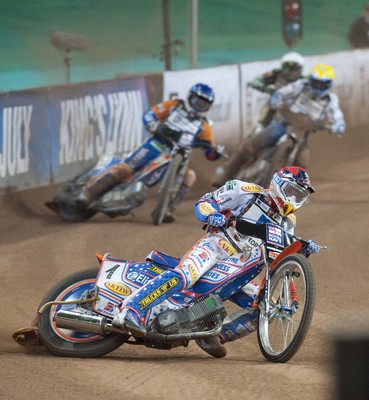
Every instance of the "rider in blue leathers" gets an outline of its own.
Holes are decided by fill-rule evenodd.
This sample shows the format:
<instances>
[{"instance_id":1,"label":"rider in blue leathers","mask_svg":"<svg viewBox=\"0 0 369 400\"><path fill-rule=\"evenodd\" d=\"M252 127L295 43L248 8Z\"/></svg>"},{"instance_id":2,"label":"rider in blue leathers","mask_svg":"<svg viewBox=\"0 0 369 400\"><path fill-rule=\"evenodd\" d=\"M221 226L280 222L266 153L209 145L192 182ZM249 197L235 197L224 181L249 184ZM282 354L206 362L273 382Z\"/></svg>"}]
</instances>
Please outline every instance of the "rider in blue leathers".
<instances>
[{"instance_id":1,"label":"rider in blue leathers","mask_svg":"<svg viewBox=\"0 0 369 400\"><path fill-rule=\"evenodd\" d=\"M167 270L143 286L140 290L123 302L112 322L114 326L127 330L135 336L146 336L146 327L160 309L160 304L177 292L191 287L195 282L218 262L228 262L231 256L233 262L243 270L262 264L261 240L242 234L236 230L233 221L239 218L255 224L268 222L281 226L288 233L293 233L296 221L293 213L303 205L314 191L308 175L305 170L299 167L285 167L275 174L268 190L257 185L237 180L229 181L216 191L204 195L195 205L195 214L198 220L208 224L210 229L182 258L176 269ZM222 357L226 356L225 342L231 341L255 331L259 311L251 308L258 286L251 281L233 295L231 299L242 309L226 318L220 335L214 338L196 340L199 346L214 357ZM319 246L312 241L304 251L306 255L319 250ZM286 246L290 241L286 236Z\"/></svg>"},{"instance_id":2,"label":"rider in blue leathers","mask_svg":"<svg viewBox=\"0 0 369 400\"><path fill-rule=\"evenodd\" d=\"M89 206L95 199L116 186L122 183L130 181L135 172L144 168L156 159L161 153L170 153L172 147L172 143L166 139L163 132L157 132L161 127L161 123L165 122L174 112L179 113L198 127L197 140L203 141L213 147L205 150L205 157L211 161L218 159L221 155L214 147L215 146L214 133L211 125L205 116L205 114L211 107L214 101L214 90L206 84L198 83L190 88L187 99L173 99L164 101L152 107L143 114L143 124L150 134L141 146L134 150L120 163L113 166L99 175L90 179L85 185L76 202L78 207L85 208ZM192 169L188 168L185 174L184 180L177 194L176 200L172 201L171 208L165 216L163 222L173 222L175 219L173 212L184 196L193 185L196 179L196 174ZM223 151L223 146L217 146L218 150Z\"/></svg>"}]
</instances>

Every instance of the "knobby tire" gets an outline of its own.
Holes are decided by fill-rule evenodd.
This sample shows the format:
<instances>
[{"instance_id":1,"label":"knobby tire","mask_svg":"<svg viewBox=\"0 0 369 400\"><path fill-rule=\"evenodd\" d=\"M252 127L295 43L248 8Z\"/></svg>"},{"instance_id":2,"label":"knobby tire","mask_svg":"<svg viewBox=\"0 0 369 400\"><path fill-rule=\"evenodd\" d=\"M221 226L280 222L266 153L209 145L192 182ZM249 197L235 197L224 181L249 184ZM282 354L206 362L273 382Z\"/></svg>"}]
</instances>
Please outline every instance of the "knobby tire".
<instances>
[{"instance_id":1,"label":"knobby tire","mask_svg":"<svg viewBox=\"0 0 369 400\"><path fill-rule=\"evenodd\" d=\"M267 316L262 307L260 311L258 325L258 341L261 352L268 361L281 363L290 360L296 353L304 341L309 329L314 312L316 289L314 274L312 267L306 257L298 254L293 254L280 261L273 273L271 278L270 293L271 303L286 305L290 305L292 299L287 299L291 293L287 290L283 295L279 289L279 283L283 287L283 281L288 286L292 279L298 289L299 303L296 313L291 315L283 312L275 314L274 317ZM293 270L294 276L290 277ZM260 304L263 306L264 299Z\"/></svg>"},{"instance_id":2,"label":"knobby tire","mask_svg":"<svg viewBox=\"0 0 369 400\"><path fill-rule=\"evenodd\" d=\"M100 336L92 334L82 334L80 338L77 331L75 341L69 330L58 329L52 319L56 310L56 306L51 306L43 311L41 318L38 324L38 336L43 346L51 353L56 356L83 358L89 358L100 357L111 352L121 346L128 339L126 335L115 334L111 333L105 336ZM98 268L90 268L92 269L83 270L68 276L56 284L45 296L41 302L39 307L53 300L60 299L62 294L68 293L68 290L73 291L78 290L78 286L86 285L93 288L98 272Z\"/></svg>"},{"instance_id":3,"label":"knobby tire","mask_svg":"<svg viewBox=\"0 0 369 400\"><path fill-rule=\"evenodd\" d=\"M170 163L170 164L163 180L159 194L157 204L152 214L153 222L154 225L160 225L163 221L165 215L168 210L171 201L174 197L175 193L172 197L172 190L177 182L177 174L180 166L183 160L183 156L180 154L176 154Z\"/></svg>"}]
</instances>

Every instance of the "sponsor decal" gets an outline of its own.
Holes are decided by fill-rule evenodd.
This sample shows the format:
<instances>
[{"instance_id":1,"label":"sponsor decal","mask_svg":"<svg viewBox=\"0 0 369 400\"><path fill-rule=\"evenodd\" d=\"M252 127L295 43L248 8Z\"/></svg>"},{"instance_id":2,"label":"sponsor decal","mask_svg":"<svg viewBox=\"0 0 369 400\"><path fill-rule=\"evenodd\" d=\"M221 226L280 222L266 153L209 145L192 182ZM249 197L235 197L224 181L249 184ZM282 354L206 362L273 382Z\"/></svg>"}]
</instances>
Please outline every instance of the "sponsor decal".
<instances>
[{"instance_id":1,"label":"sponsor decal","mask_svg":"<svg viewBox=\"0 0 369 400\"><path fill-rule=\"evenodd\" d=\"M267 225L267 235L266 240L267 238L267 243L279 245L278 246L284 247L284 241L283 230L279 227L274 225L268 224Z\"/></svg>"},{"instance_id":2,"label":"sponsor decal","mask_svg":"<svg viewBox=\"0 0 369 400\"><path fill-rule=\"evenodd\" d=\"M226 253L230 256L236 255L237 253L237 251L226 241L222 239L219 242L219 244Z\"/></svg>"},{"instance_id":3,"label":"sponsor decal","mask_svg":"<svg viewBox=\"0 0 369 400\"><path fill-rule=\"evenodd\" d=\"M32 155L30 153L31 129L31 121L33 109L32 105L27 106L15 107L7 107L2 110L2 115L0 115L3 132L0 135L0 177L2 178L28 172L30 169L30 159Z\"/></svg>"},{"instance_id":4,"label":"sponsor decal","mask_svg":"<svg viewBox=\"0 0 369 400\"><path fill-rule=\"evenodd\" d=\"M219 205L223 205L231 201L232 199L232 197L227 197L229 198L226 198L222 200L219 202L218 203Z\"/></svg>"},{"instance_id":5,"label":"sponsor decal","mask_svg":"<svg viewBox=\"0 0 369 400\"><path fill-rule=\"evenodd\" d=\"M252 184L242 185L241 189L246 192L252 192L256 193L264 191L262 190L264 189L260 186L255 184Z\"/></svg>"},{"instance_id":6,"label":"sponsor decal","mask_svg":"<svg viewBox=\"0 0 369 400\"><path fill-rule=\"evenodd\" d=\"M248 243L253 247L258 247L259 245L259 244L254 238L249 236L247 240Z\"/></svg>"},{"instance_id":7,"label":"sponsor decal","mask_svg":"<svg viewBox=\"0 0 369 400\"><path fill-rule=\"evenodd\" d=\"M209 271L203 276L206 278L210 278L216 280L218 280L219 279L221 275L220 274L213 271Z\"/></svg>"},{"instance_id":8,"label":"sponsor decal","mask_svg":"<svg viewBox=\"0 0 369 400\"><path fill-rule=\"evenodd\" d=\"M231 267L229 265L221 264L216 264L215 268L221 271L228 272L229 272L229 271Z\"/></svg>"},{"instance_id":9,"label":"sponsor decal","mask_svg":"<svg viewBox=\"0 0 369 400\"><path fill-rule=\"evenodd\" d=\"M151 271L159 275L163 273L165 270L153 264L153 265L146 270Z\"/></svg>"},{"instance_id":10,"label":"sponsor decal","mask_svg":"<svg viewBox=\"0 0 369 400\"><path fill-rule=\"evenodd\" d=\"M272 211L270 208L270 206L266 204L259 199L256 200L256 205L258 205L263 211L267 212Z\"/></svg>"},{"instance_id":11,"label":"sponsor decal","mask_svg":"<svg viewBox=\"0 0 369 400\"><path fill-rule=\"evenodd\" d=\"M195 268L192 264L189 264L188 267L191 277L191 280L192 284L197 281L199 275L198 274Z\"/></svg>"},{"instance_id":12,"label":"sponsor decal","mask_svg":"<svg viewBox=\"0 0 369 400\"><path fill-rule=\"evenodd\" d=\"M142 285L146 284L150 279L151 278L143 274L134 271L127 273L127 279L131 281L132 282L138 283Z\"/></svg>"},{"instance_id":13,"label":"sponsor decal","mask_svg":"<svg viewBox=\"0 0 369 400\"><path fill-rule=\"evenodd\" d=\"M232 181L227 181L225 185L226 190L233 190L237 184L236 180L230 180Z\"/></svg>"},{"instance_id":14,"label":"sponsor decal","mask_svg":"<svg viewBox=\"0 0 369 400\"><path fill-rule=\"evenodd\" d=\"M140 310L142 310L149 306L151 304L161 296L173 288L177 285L179 281L177 277L174 277L164 283L156 289L141 300L137 303L140 305Z\"/></svg>"},{"instance_id":15,"label":"sponsor decal","mask_svg":"<svg viewBox=\"0 0 369 400\"><path fill-rule=\"evenodd\" d=\"M123 296L127 296L131 294L132 293L131 289L127 286L121 283L117 282L106 282L104 285L111 291L119 295Z\"/></svg>"},{"instance_id":16,"label":"sponsor decal","mask_svg":"<svg viewBox=\"0 0 369 400\"><path fill-rule=\"evenodd\" d=\"M105 311L110 312L114 309L115 305L113 303L109 302L108 302L104 308Z\"/></svg>"},{"instance_id":17,"label":"sponsor decal","mask_svg":"<svg viewBox=\"0 0 369 400\"><path fill-rule=\"evenodd\" d=\"M199 210L202 214L207 215L216 211L211 205L205 202L201 203L200 202L198 209L199 207Z\"/></svg>"}]
</instances>

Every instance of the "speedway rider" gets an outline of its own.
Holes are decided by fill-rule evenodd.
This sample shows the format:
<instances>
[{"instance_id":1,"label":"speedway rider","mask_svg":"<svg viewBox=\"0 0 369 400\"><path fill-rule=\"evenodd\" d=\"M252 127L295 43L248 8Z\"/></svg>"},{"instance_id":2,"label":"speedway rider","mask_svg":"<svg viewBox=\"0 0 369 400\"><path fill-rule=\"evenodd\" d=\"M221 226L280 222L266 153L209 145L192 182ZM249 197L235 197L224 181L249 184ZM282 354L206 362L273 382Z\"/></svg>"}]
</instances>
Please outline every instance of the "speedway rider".
<instances>
[{"instance_id":1,"label":"speedway rider","mask_svg":"<svg viewBox=\"0 0 369 400\"><path fill-rule=\"evenodd\" d=\"M294 117L302 116L306 117L306 124L313 123L321 129L326 129L338 136L342 136L346 128L344 117L339 105L338 96L330 91L335 75L334 68L326 64L317 64L312 69L307 79L303 78L282 87L274 92L269 101L269 105L272 110L281 110L275 114L271 122L264 128L255 132L241 143L225 165L221 175L216 180L213 185L218 187L228 180L235 178L241 166L258 156L260 151L266 148L272 148L282 136L286 134L289 126L293 125ZM308 148L300 155L297 164L307 168L309 153ZM284 116L289 111L289 117Z\"/></svg>"},{"instance_id":2,"label":"speedway rider","mask_svg":"<svg viewBox=\"0 0 369 400\"><path fill-rule=\"evenodd\" d=\"M149 164L162 153L170 153L172 146L170 141L166 140L162 130L160 132L161 124L175 111L182 113L192 123L198 126L197 140L205 142L214 147L214 136L213 129L204 115L210 108L214 101L214 94L213 89L203 83L198 83L191 87L186 100L176 99L164 101L152 107L143 114L143 124L151 134L144 142L141 146L131 152L123 162L113 166L109 169L96 177L91 178L84 187L75 204L81 208L86 208L98 197L120 184L131 180L134 173L143 168ZM194 185L196 178L196 174L192 169L188 168L186 172L184 180L172 205L172 209L164 216L163 222L173 222L175 219L172 213L187 192ZM208 160L216 160L220 157L220 153L213 149L209 148L205 150L205 155ZM217 149L222 152L221 145Z\"/></svg>"},{"instance_id":3,"label":"speedway rider","mask_svg":"<svg viewBox=\"0 0 369 400\"><path fill-rule=\"evenodd\" d=\"M130 331L135 336L146 336L146 323L160 311L164 301L177 292L191 287L203 275L217 263L235 262L242 272L257 265L263 265L259 239L242 234L235 229L235 220L243 220L256 224L268 222L280 226L287 232L293 234L296 220L293 213L303 205L314 191L308 175L305 170L299 167L284 167L273 176L269 189L264 189L258 185L237 180L229 181L216 191L203 195L195 206L195 215L199 221L207 223L209 227L208 232L184 255L176 268L164 272L143 286L139 291L123 302L112 322L114 326ZM258 286L251 281L233 295L230 299L243 309L226 317L220 335L207 339L198 339L197 343L205 351L215 357L224 357L227 349L221 344L244 336L256 330L256 323L259 310L251 308ZM312 241L303 251L306 256L321 249ZM289 245L289 239L285 237L285 245Z\"/></svg>"},{"instance_id":4,"label":"speedway rider","mask_svg":"<svg viewBox=\"0 0 369 400\"><path fill-rule=\"evenodd\" d=\"M281 60L280 68L276 68L266 72L260 76L258 76L251 81L248 86L261 92L267 93L271 95L278 89L286 85L299 79L303 78L302 74L304 66L304 59L302 55L296 52L289 52L284 55ZM259 122L260 126L258 128L267 126L271 121L276 110L271 109L268 102L262 109L260 113Z\"/></svg>"}]
</instances>

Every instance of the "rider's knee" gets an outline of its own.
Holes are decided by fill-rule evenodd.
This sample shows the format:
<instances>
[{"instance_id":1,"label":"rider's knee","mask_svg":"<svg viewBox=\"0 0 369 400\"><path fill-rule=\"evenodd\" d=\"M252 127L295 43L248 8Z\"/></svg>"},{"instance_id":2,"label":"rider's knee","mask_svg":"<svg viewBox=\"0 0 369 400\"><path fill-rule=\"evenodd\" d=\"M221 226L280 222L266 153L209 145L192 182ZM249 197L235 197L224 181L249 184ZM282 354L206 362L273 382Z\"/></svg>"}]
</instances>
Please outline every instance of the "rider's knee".
<instances>
[{"instance_id":1,"label":"rider's knee","mask_svg":"<svg viewBox=\"0 0 369 400\"><path fill-rule=\"evenodd\" d=\"M134 170L126 164L122 163L118 163L120 164L115 165L111 168L112 174L121 182L125 182L129 181L132 177Z\"/></svg>"},{"instance_id":2,"label":"rider's knee","mask_svg":"<svg viewBox=\"0 0 369 400\"><path fill-rule=\"evenodd\" d=\"M195 171L189 168L187 168L184 179L183 183L189 187L192 187L194 184L197 178Z\"/></svg>"}]
</instances>

